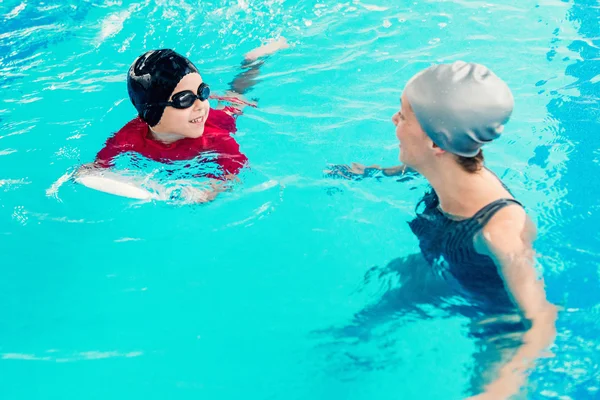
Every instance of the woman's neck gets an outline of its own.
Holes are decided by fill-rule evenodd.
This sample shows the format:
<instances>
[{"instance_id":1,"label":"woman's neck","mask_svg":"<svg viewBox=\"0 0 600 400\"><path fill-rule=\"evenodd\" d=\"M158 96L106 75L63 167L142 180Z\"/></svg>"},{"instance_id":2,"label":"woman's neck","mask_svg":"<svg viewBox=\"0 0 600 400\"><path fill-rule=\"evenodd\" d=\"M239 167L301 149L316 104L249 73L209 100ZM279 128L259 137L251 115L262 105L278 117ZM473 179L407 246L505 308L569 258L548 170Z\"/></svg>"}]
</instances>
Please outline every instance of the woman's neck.
<instances>
[{"instance_id":1,"label":"woman's neck","mask_svg":"<svg viewBox=\"0 0 600 400\"><path fill-rule=\"evenodd\" d=\"M461 217L471 217L484 206L500 198L511 197L498 179L489 170L482 168L476 172L467 172L457 163L453 160L448 159L424 169L421 173L429 182L438 196L440 207L446 213Z\"/></svg>"}]
</instances>

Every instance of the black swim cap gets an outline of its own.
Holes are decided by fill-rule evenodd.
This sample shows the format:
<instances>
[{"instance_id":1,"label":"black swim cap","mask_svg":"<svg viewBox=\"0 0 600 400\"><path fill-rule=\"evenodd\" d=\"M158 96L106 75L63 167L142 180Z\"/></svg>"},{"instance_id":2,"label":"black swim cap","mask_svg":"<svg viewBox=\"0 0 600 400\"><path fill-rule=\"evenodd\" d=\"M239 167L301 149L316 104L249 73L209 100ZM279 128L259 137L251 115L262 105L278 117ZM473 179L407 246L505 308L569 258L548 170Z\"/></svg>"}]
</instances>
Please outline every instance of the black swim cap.
<instances>
[{"instance_id":1,"label":"black swim cap","mask_svg":"<svg viewBox=\"0 0 600 400\"><path fill-rule=\"evenodd\" d=\"M181 79L188 74L199 72L190 60L170 49L160 49L146 52L135 60L129 69L127 81L128 93L133 104L136 108L141 119L145 121L151 127L157 125L163 114L165 106L161 106L156 103L166 102Z\"/></svg>"}]
</instances>

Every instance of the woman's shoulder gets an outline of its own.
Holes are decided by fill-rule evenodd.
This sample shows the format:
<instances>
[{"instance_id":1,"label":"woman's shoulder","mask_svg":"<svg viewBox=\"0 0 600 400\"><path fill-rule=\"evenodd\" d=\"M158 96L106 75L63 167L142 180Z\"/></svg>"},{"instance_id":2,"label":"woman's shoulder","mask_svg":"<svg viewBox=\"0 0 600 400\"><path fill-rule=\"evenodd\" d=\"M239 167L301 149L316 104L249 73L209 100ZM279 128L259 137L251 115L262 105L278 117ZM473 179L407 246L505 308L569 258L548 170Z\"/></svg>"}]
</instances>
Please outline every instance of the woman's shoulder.
<instances>
[{"instance_id":1,"label":"woman's shoulder","mask_svg":"<svg viewBox=\"0 0 600 400\"><path fill-rule=\"evenodd\" d=\"M504 249L509 253L511 248L517 248L523 243L533 243L537 234L537 230L535 225L524 209L519 203L511 202L494 213L483 227L480 233L475 239L475 245L478 252L484 254L493 249L499 250Z\"/></svg>"}]
</instances>

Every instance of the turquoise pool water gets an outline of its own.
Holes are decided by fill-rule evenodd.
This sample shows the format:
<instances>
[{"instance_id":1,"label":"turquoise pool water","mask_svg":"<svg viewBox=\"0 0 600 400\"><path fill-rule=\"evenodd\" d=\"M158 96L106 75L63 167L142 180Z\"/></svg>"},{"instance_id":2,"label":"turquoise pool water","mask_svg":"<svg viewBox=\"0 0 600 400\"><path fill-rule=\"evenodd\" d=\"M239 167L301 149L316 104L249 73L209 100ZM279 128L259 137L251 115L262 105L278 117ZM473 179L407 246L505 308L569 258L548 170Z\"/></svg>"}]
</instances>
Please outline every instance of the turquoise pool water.
<instances>
[{"instance_id":1,"label":"turquoise pool water","mask_svg":"<svg viewBox=\"0 0 600 400\"><path fill-rule=\"evenodd\" d=\"M466 336L467 319L461 316L397 319L391 306L354 325L354 316L387 294L386 282L363 280L366 271L417 251L417 244L406 224L425 187L424 181L366 180L354 182L323 177L327 164L358 162L395 165L398 149L390 119L406 79L430 63L462 59L485 63L510 84L516 97L516 110L505 136L487 151L488 162L527 207L539 226L538 250L550 300L563 305L553 357L541 360L530 378L528 399L592 399L600 397L599 219L600 79L600 6L596 0L496 2L458 0L410 2L383 0L336 2L303 0L237 1L77 1L68 6L59 1L2 0L0 8L0 398L5 399L188 399L457 399L466 396L476 345ZM176 206L158 202L144 203L95 192L64 179L81 164L91 161L108 136L135 115L124 86L125 71L134 58L149 48L171 47L193 59L215 92L224 92L245 52L276 36L285 35L292 47L268 59L252 95L260 104L239 119L237 140L251 162L234 191L205 206ZM360 330L361 335L338 335L348 325Z\"/></svg>"}]
</instances>

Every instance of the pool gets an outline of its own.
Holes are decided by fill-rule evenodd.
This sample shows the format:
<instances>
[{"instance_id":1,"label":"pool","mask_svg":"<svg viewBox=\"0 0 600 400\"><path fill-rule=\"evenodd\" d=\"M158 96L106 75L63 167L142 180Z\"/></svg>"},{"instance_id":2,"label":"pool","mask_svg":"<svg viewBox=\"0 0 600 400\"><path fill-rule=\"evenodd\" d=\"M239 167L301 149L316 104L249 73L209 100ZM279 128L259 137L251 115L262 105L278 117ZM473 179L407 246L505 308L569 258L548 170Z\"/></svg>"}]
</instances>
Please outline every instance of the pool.
<instances>
[{"instance_id":1,"label":"pool","mask_svg":"<svg viewBox=\"0 0 600 400\"><path fill-rule=\"evenodd\" d=\"M390 119L405 80L430 63L464 59L488 65L511 86L517 103L507 134L485 153L490 167L502 177L535 218L540 232L537 246L550 300L565 307L559 318L554 357L541 359L526 388L530 399L592 399L600 397L600 270L598 180L600 153L600 8L596 0L496 2L458 0L409 2L386 0L335 2L307 0L155 1L81 0L68 5L55 1L0 1L0 311L0 399L208 398L219 399L458 399L466 396L476 347L467 336L464 316L417 318L399 324L392 309L381 309L356 328L353 317L386 294L385 281L364 281L365 271L416 251L417 244L406 223L425 188L424 181L366 180L358 182L327 178L322 171L331 163L361 162L395 165L398 149ZM237 140L250 161L235 189L207 206L186 206L130 200L93 191L64 179L80 165L92 160L104 141L134 115L125 90L124 73L134 58L149 48L170 47L192 58L215 92L225 90L245 52L278 35L285 35L292 47L266 60L259 83L251 93L260 105L239 119ZM339 335L353 326L360 334Z\"/></svg>"}]
</instances>

